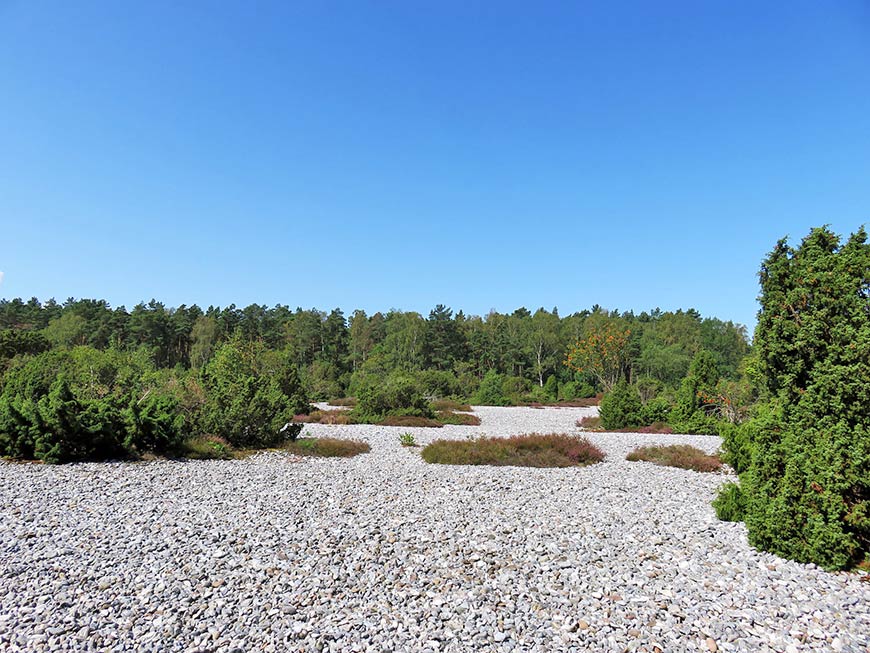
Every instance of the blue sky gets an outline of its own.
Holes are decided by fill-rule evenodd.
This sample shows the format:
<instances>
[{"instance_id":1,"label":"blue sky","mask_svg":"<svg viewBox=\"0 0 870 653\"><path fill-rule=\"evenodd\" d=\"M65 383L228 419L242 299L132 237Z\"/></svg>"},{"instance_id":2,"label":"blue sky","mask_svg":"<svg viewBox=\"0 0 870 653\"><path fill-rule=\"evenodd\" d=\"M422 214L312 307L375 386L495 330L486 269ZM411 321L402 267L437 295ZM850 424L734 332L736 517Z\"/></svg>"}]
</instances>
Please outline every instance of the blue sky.
<instances>
[{"instance_id":1,"label":"blue sky","mask_svg":"<svg viewBox=\"0 0 870 653\"><path fill-rule=\"evenodd\" d=\"M560 3L420 2L0 2L0 297L97 297L128 306L154 297L169 304L253 304L429 311L438 302L472 313L558 306L563 315L596 303L616 309L686 308L752 325L755 320L758 264L780 236L798 239L822 223L845 235L870 221L870 4L863 2L572 2Z\"/></svg>"}]
</instances>

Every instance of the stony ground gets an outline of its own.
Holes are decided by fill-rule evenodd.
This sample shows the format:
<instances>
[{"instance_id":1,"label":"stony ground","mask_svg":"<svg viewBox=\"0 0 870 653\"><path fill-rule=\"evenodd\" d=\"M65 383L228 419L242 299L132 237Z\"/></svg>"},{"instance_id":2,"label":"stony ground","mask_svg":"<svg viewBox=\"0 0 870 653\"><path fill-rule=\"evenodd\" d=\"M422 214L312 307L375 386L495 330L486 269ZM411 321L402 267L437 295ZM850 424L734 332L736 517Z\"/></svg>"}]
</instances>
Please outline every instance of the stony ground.
<instances>
[{"instance_id":1,"label":"stony ground","mask_svg":"<svg viewBox=\"0 0 870 653\"><path fill-rule=\"evenodd\" d=\"M0 650L307 651L866 651L870 645L870 584L854 574L832 574L749 549L742 525L717 522L709 503L726 477L625 462L624 455L638 443L688 442L714 452L720 441L709 437L596 434L590 437L608 453L605 463L581 469L553 470L435 466L422 463L417 450L400 447L397 435L410 430L422 444L438 437L569 431L588 409L479 408L482 426L433 429L308 425L306 432L366 439L373 452L348 460L295 460L273 452L238 461L57 465L0 464Z\"/></svg>"}]
</instances>

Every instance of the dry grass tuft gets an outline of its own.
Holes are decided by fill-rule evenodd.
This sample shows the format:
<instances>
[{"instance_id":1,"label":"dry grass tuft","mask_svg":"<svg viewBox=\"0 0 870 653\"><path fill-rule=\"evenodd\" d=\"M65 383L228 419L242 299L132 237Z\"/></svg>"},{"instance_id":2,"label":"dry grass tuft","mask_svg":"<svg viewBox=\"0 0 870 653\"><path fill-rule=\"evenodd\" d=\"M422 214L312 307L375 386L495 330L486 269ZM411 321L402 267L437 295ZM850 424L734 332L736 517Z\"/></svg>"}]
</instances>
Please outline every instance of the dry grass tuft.
<instances>
[{"instance_id":1,"label":"dry grass tuft","mask_svg":"<svg viewBox=\"0 0 870 653\"><path fill-rule=\"evenodd\" d=\"M286 444L284 449L293 454L303 456L330 457L340 457L347 458L370 451L370 445L365 441L333 438L300 438Z\"/></svg>"},{"instance_id":2,"label":"dry grass tuft","mask_svg":"<svg viewBox=\"0 0 870 653\"><path fill-rule=\"evenodd\" d=\"M575 426L588 430L601 430L601 421L600 417L596 416L588 416L580 419L575 422Z\"/></svg>"},{"instance_id":3,"label":"dry grass tuft","mask_svg":"<svg viewBox=\"0 0 870 653\"><path fill-rule=\"evenodd\" d=\"M604 459L604 453L587 440L566 434L533 434L500 438L492 437L463 440L438 440L426 446L420 454L428 463L532 467L568 467L596 463Z\"/></svg>"},{"instance_id":4,"label":"dry grass tuft","mask_svg":"<svg viewBox=\"0 0 870 653\"><path fill-rule=\"evenodd\" d=\"M626 459L630 461L646 461L659 465L675 467L702 472L716 472L721 469L722 463L717 455L708 455L698 448L688 445L670 445L668 446L649 446L639 448L629 453Z\"/></svg>"}]
</instances>

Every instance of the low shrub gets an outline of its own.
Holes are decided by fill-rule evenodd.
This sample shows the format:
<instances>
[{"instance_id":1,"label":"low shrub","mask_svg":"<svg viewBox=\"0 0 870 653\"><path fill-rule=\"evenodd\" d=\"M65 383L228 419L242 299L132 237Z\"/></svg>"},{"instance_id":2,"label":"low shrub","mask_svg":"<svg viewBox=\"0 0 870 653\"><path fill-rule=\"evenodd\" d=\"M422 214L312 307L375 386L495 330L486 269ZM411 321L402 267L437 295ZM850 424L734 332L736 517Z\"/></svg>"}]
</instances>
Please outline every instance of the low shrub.
<instances>
[{"instance_id":1,"label":"low shrub","mask_svg":"<svg viewBox=\"0 0 870 653\"><path fill-rule=\"evenodd\" d=\"M604 459L604 453L587 440L566 434L533 434L504 438L490 437L461 440L438 440L425 447L421 453L426 462L440 464L450 464L537 467L568 467L596 463Z\"/></svg>"},{"instance_id":2,"label":"low shrub","mask_svg":"<svg viewBox=\"0 0 870 653\"><path fill-rule=\"evenodd\" d=\"M414 416L433 419L433 413L420 388L412 377L399 374L395 374L384 379L369 377L363 380L357 392L357 404L352 413L360 422L377 423L390 416Z\"/></svg>"},{"instance_id":3,"label":"low shrub","mask_svg":"<svg viewBox=\"0 0 870 653\"><path fill-rule=\"evenodd\" d=\"M719 432L723 439L724 461L732 467L737 474L742 474L750 468L752 459L752 448L751 443L762 422L763 417L739 425L731 424L723 424Z\"/></svg>"},{"instance_id":4,"label":"low shrub","mask_svg":"<svg viewBox=\"0 0 870 653\"><path fill-rule=\"evenodd\" d=\"M646 461L659 465L675 467L702 472L715 472L721 469L722 463L716 455L709 455L697 448L690 445L677 445L659 446L651 446L641 447L629 453L626 459L630 461Z\"/></svg>"},{"instance_id":5,"label":"low shrub","mask_svg":"<svg viewBox=\"0 0 870 653\"><path fill-rule=\"evenodd\" d=\"M746 500L739 485L729 482L722 486L716 498L713 502L713 506L719 519L723 521L728 521L739 522L744 520L746 508Z\"/></svg>"},{"instance_id":6,"label":"low shrub","mask_svg":"<svg viewBox=\"0 0 870 653\"><path fill-rule=\"evenodd\" d=\"M473 400L476 404L481 405L505 406L510 404L510 400L504 395L502 390L503 382L503 377L492 369L486 373L481 381L479 388Z\"/></svg>"},{"instance_id":7,"label":"low shrub","mask_svg":"<svg viewBox=\"0 0 870 653\"><path fill-rule=\"evenodd\" d=\"M583 382L568 381L559 385L558 398L561 401L572 401L578 399L590 399L596 396L595 390L590 384Z\"/></svg>"},{"instance_id":8,"label":"low shrub","mask_svg":"<svg viewBox=\"0 0 870 653\"><path fill-rule=\"evenodd\" d=\"M449 411L438 411L435 416L436 420L444 424L471 426L479 426L481 422L479 417L473 414L465 413L460 413Z\"/></svg>"},{"instance_id":9,"label":"low shrub","mask_svg":"<svg viewBox=\"0 0 870 653\"><path fill-rule=\"evenodd\" d=\"M547 398L551 401L557 400L559 395L559 386L557 377L554 375L550 375L542 388Z\"/></svg>"},{"instance_id":10,"label":"low shrub","mask_svg":"<svg viewBox=\"0 0 870 653\"><path fill-rule=\"evenodd\" d=\"M613 389L602 398L600 406L600 416L604 430L616 430L631 427L638 427L644 425L644 419L642 414L643 406L636 388L623 380L615 385Z\"/></svg>"},{"instance_id":11,"label":"low shrub","mask_svg":"<svg viewBox=\"0 0 870 653\"><path fill-rule=\"evenodd\" d=\"M336 398L328 400L328 405L338 407L355 407L357 403L356 399L352 397L346 398Z\"/></svg>"},{"instance_id":12,"label":"low shrub","mask_svg":"<svg viewBox=\"0 0 870 653\"><path fill-rule=\"evenodd\" d=\"M455 374L451 371L441 370L429 369L415 373L415 379L417 384L425 396L434 397L447 397L459 395L463 392L463 388L459 383Z\"/></svg>"},{"instance_id":13,"label":"low shrub","mask_svg":"<svg viewBox=\"0 0 870 653\"><path fill-rule=\"evenodd\" d=\"M470 405L462 403L452 399L439 399L431 402L431 406L432 410L437 412L448 411L454 411L471 412L472 408Z\"/></svg>"},{"instance_id":14,"label":"low shrub","mask_svg":"<svg viewBox=\"0 0 870 653\"><path fill-rule=\"evenodd\" d=\"M575 424L577 427L588 430L601 430L601 418L598 416L586 416L577 421Z\"/></svg>"},{"instance_id":15,"label":"low shrub","mask_svg":"<svg viewBox=\"0 0 870 653\"><path fill-rule=\"evenodd\" d=\"M441 422L432 418L413 415L389 415L376 423L382 426L413 427L422 427L439 428L443 426Z\"/></svg>"},{"instance_id":16,"label":"low shrub","mask_svg":"<svg viewBox=\"0 0 870 653\"><path fill-rule=\"evenodd\" d=\"M286 354L267 351L263 342L249 342L235 336L217 349L202 371L202 382L207 396L202 411L202 432L221 436L237 448L244 449L276 446L286 440L296 439L302 425L292 424L293 417L308 410L308 402L294 367Z\"/></svg>"},{"instance_id":17,"label":"low shrub","mask_svg":"<svg viewBox=\"0 0 870 653\"><path fill-rule=\"evenodd\" d=\"M658 422L667 422L671 411L671 405L667 398L662 396L658 396L648 400L642 405L641 412L641 417L644 424L652 424Z\"/></svg>"},{"instance_id":18,"label":"low shrub","mask_svg":"<svg viewBox=\"0 0 870 653\"><path fill-rule=\"evenodd\" d=\"M669 422L674 432L685 434L708 435L719 435L720 428L725 424L713 415L698 411L685 418L674 418L672 414Z\"/></svg>"},{"instance_id":19,"label":"low shrub","mask_svg":"<svg viewBox=\"0 0 870 653\"><path fill-rule=\"evenodd\" d=\"M528 380L522 377L514 376L503 376L502 381L501 394L507 401L509 405L514 405L520 402L523 396L530 392L531 386Z\"/></svg>"},{"instance_id":20,"label":"low shrub","mask_svg":"<svg viewBox=\"0 0 870 653\"><path fill-rule=\"evenodd\" d=\"M71 350L54 350L15 360L4 376L0 393L0 455L56 463L115 458L135 458L146 453L165 454L174 451L191 428L191 417L178 389L182 386L174 371L155 371L150 361L138 352L102 351L87 347L77 347Z\"/></svg>"},{"instance_id":21,"label":"low shrub","mask_svg":"<svg viewBox=\"0 0 870 653\"><path fill-rule=\"evenodd\" d=\"M284 449L293 454L303 456L328 457L340 457L347 458L364 453L368 453L371 449L369 443L359 440L353 440L334 438L298 438L297 440L287 443Z\"/></svg>"}]
</instances>

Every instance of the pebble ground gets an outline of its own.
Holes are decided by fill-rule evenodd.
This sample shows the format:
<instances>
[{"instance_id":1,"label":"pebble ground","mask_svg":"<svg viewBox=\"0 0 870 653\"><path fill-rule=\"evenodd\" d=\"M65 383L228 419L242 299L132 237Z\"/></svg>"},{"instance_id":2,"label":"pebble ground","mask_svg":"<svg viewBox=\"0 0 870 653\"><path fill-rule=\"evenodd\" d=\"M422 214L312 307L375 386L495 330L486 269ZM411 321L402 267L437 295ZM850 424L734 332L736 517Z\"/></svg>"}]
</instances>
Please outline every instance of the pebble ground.
<instances>
[{"instance_id":1,"label":"pebble ground","mask_svg":"<svg viewBox=\"0 0 870 653\"><path fill-rule=\"evenodd\" d=\"M9 651L494 651L868 651L870 647L870 586L866 575L828 572L750 549L743 525L716 521L710 502L726 477L624 461L626 453L642 443L691 443L712 453L721 443L714 437L622 434L589 434L608 456L603 464L558 470L427 465L417 449L400 447L398 434L411 431L421 445L437 438L541 432L579 432L574 422L594 409L480 408L481 426L416 429L369 426L306 425L307 434L365 439L373 451L349 460L300 460L278 453L262 453L243 460L83 464L60 466L0 463L0 650Z\"/></svg>"}]
</instances>

